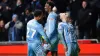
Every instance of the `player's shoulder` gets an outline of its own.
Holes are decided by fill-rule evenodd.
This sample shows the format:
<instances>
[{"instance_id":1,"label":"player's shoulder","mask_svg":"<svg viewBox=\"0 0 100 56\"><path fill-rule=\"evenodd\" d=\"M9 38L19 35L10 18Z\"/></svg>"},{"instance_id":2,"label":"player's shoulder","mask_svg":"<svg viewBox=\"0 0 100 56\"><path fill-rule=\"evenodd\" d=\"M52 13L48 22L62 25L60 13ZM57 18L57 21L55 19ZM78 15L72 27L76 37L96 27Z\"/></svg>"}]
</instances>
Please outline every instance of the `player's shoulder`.
<instances>
[{"instance_id":1,"label":"player's shoulder","mask_svg":"<svg viewBox=\"0 0 100 56\"><path fill-rule=\"evenodd\" d=\"M57 14L53 12L50 12L48 16L50 18L54 18L54 20L57 16Z\"/></svg>"},{"instance_id":2,"label":"player's shoulder","mask_svg":"<svg viewBox=\"0 0 100 56\"><path fill-rule=\"evenodd\" d=\"M53 12L49 12L51 13L48 15L53 15L57 16L57 13Z\"/></svg>"},{"instance_id":3,"label":"player's shoulder","mask_svg":"<svg viewBox=\"0 0 100 56\"><path fill-rule=\"evenodd\" d=\"M38 27L43 27L42 24L38 24L37 28Z\"/></svg>"},{"instance_id":4,"label":"player's shoulder","mask_svg":"<svg viewBox=\"0 0 100 56\"><path fill-rule=\"evenodd\" d=\"M27 24L27 25L30 24L31 25L33 20L29 20Z\"/></svg>"},{"instance_id":5,"label":"player's shoulder","mask_svg":"<svg viewBox=\"0 0 100 56\"><path fill-rule=\"evenodd\" d=\"M63 22L59 22L58 24L58 28L62 28L63 26Z\"/></svg>"},{"instance_id":6,"label":"player's shoulder","mask_svg":"<svg viewBox=\"0 0 100 56\"><path fill-rule=\"evenodd\" d=\"M27 24L27 26L32 27L36 27L34 28L38 27L38 22L37 24L36 20L32 19L34 20L30 20Z\"/></svg>"}]
</instances>

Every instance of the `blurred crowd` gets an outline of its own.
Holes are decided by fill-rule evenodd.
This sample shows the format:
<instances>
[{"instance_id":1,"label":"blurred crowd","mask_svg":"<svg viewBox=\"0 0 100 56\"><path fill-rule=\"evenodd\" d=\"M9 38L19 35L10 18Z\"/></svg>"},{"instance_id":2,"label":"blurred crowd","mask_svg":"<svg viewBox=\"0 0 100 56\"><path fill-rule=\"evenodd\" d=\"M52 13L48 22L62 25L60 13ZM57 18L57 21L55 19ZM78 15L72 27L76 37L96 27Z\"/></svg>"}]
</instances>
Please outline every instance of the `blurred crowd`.
<instances>
[{"instance_id":1,"label":"blurred crowd","mask_svg":"<svg viewBox=\"0 0 100 56\"><path fill-rule=\"evenodd\" d=\"M78 39L96 39L100 40L100 0L0 0L0 41L22 41L26 40L26 30L27 22L35 17L33 15L35 9L39 9L43 10L44 13L43 20L40 21L40 22L44 27L48 14L49 13L45 12L45 5L46 1L52 1L54 2L56 7L57 7L57 12L58 14L64 12L69 11L71 15L71 17L73 21L73 25L75 26L77 33Z\"/></svg>"}]
</instances>

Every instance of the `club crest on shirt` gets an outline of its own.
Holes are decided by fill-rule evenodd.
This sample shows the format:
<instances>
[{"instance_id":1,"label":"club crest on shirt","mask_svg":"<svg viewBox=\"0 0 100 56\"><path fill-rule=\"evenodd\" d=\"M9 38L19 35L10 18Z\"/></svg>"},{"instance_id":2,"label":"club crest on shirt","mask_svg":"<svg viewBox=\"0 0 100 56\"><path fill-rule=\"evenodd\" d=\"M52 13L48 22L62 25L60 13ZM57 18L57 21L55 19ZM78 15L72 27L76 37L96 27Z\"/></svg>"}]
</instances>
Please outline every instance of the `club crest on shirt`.
<instances>
[{"instance_id":1,"label":"club crest on shirt","mask_svg":"<svg viewBox=\"0 0 100 56\"><path fill-rule=\"evenodd\" d=\"M53 18L50 18L50 20L53 20Z\"/></svg>"}]
</instances>

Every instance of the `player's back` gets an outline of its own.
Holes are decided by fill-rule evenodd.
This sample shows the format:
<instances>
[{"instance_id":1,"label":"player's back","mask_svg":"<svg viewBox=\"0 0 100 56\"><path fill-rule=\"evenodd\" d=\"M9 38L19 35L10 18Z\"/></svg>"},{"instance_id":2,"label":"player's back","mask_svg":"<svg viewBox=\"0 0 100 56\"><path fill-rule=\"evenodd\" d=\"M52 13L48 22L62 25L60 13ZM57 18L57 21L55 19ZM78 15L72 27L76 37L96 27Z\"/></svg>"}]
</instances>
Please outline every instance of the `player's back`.
<instances>
[{"instance_id":1,"label":"player's back","mask_svg":"<svg viewBox=\"0 0 100 56\"><path fill-rule=\"evenodd\" d=\"M42 44L41 43L41 38L40 40L41 35L39 34L38 30L41 25L42 24L40 24L34 19L32 20L30 20L27 24L27 42L32 42L33 44L33 42Z\"/></svg>"}]
</instances>

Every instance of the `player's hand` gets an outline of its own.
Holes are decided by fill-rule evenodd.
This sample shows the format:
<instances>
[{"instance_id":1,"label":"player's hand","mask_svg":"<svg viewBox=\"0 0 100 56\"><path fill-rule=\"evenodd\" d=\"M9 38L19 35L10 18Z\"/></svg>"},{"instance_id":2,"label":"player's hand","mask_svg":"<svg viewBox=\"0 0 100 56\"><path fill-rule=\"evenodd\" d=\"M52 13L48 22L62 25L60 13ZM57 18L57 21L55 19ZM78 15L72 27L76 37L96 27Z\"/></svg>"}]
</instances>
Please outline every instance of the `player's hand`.
<instances>
[{"instance_id":1,"label":"player's hand","mask_svg":"<svg viewBox=\"0 0 100 56\"><path fill-rule=\"evenodd\" d=\"M49 44L44 40L43 43L45 44Z\"/></svg>"},{"instance_id":2,"label":"player's hand","mask_svg":"<svg viewBox=\"0 0 100 56\"><path fill-rule=\"evenodd\" d=\"M45 51L51 48L51 45L49 44L44 44L43 46L45 50Z\"/></svg>"},{"instance_id":3,"label":"player's hand","mask_svg":"<svg viewBox=\"0 0 100 56\"><path fill-rule=\"evenodd\" d=\"M67 47L64 47L65 51L66 53L68 49Z\"/></svg>"},{"instance_id":4,"label":"player's hand","mask_svg":"<svg viewBox=\"0 0 100 56\"><path fill-rule=\"evenodd\" d=\"M46 52L47 49L47 44L43 44L43 47Z\"/></svg>"}]
</instances>

